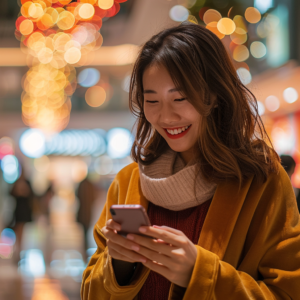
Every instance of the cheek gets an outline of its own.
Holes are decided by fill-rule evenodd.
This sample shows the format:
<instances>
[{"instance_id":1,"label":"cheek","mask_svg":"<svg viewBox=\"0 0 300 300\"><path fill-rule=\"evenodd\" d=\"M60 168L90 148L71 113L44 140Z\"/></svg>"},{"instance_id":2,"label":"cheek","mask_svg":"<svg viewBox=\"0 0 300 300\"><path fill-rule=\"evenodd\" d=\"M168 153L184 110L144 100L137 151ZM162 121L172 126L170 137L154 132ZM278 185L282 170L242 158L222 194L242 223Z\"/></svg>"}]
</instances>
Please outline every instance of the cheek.
<instances>
[{"instance_id":1,"label":"cheek","mask_svg":"<svg viewBox=\"0 0 300 300\"><path fill-rule=\"evenodd\" d=\"M146 118L148 122L154 125L156 123L157 113L154 113L156 112L152 109L146 108L144 108L144 112L145 118Z\"/></svg>"}]
</instances>

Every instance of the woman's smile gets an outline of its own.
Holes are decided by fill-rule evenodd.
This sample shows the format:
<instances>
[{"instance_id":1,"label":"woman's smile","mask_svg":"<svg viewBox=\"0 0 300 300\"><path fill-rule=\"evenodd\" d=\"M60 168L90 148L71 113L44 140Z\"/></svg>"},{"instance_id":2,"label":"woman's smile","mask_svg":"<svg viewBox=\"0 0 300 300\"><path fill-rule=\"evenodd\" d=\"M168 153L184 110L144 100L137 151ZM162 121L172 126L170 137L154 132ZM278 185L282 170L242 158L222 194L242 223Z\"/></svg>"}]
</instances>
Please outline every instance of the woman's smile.
<instances>
[{"instance_id":1,"label":"woman's smile","mask_svg":"<svg viewBox=\"0 0 300 300\"><path fill-rule=\"evenodd\" d=\"M170 128L164 128L165 131L168 137L172 139L178 139L186 135L192 125L188 125L188 126L181 127L169 129Z\"/></svg>"}]
</instances>

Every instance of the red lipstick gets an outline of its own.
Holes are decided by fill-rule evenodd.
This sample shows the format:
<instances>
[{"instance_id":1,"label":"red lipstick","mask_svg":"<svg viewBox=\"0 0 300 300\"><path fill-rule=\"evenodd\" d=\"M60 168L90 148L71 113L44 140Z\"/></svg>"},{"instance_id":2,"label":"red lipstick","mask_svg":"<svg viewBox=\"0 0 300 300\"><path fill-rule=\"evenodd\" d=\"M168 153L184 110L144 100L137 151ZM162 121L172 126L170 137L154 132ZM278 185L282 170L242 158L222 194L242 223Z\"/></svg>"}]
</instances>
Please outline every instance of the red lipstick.
<instances>
[{"instance_id":1,"label":"red lipstick","mask_svg":"<svg viewBox=\"0 0 300 300\"><path fill-rule=\"evenodd\" d=\"M186 130L178 134L175 134L173 135L168 132L167 129L164 128L165 131L167 135L170 139L178 139L182 137L187 134L187 133L190 129L192 125L190 125Z\"/></svg>"}]
</instances>

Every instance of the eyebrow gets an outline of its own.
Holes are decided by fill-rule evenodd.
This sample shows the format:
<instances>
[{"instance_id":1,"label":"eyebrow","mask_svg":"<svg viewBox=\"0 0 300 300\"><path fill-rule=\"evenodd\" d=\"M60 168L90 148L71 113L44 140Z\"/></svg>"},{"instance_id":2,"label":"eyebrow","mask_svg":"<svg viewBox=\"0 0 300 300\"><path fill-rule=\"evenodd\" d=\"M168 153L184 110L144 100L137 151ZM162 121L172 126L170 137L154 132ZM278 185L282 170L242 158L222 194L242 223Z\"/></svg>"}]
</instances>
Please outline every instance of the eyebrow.
<instances>
[{"instance_id":1,"label":"eyebrow","mask_svg":"<svg viewBox=\"0 0 300 300\"><path fill-rule=\"evenodd\" d=\"M157 92L153 90L144 90L143 94L157 94ZM174 89L171 89L167 92L171 93L173 92L177 92L180 90L176 88L172 88Z\"/></svg>"}]
</instances>

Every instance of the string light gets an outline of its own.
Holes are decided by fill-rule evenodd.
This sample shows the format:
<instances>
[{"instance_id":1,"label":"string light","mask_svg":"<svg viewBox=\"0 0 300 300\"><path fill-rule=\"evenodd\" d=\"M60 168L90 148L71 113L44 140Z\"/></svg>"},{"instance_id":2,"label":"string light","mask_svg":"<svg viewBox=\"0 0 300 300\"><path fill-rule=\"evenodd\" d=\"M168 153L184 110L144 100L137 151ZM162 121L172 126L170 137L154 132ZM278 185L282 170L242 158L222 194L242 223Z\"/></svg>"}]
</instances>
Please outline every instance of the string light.
<instances>
[{"instance_id":1,"label":"string light","mask_svg":"<svg viewBox=\"0 0 300 300\"><path fill-rule=\"evenodd\" d=\"M30 68L23 80L22 109L22 118L24 123L30 127L39 128L45 131L54 132L60 131L66 127L69 121L71 106L70 98L77 87L76 74L76 67L84 65L91 52L101 47L103 40L102 36L99 32L104 17L111 17L117 14L120 9L120 3L127 1L125 0L79 0L75 3L70 0L44 0L28 1L22 0L21 15L16 21L16 29L15 36L20 40L22 49L28 56L28 64ZM97 105L92 101L94 107L100 105L105 101L105 97L99 97Z\"/></svg>"}]
</instances>

